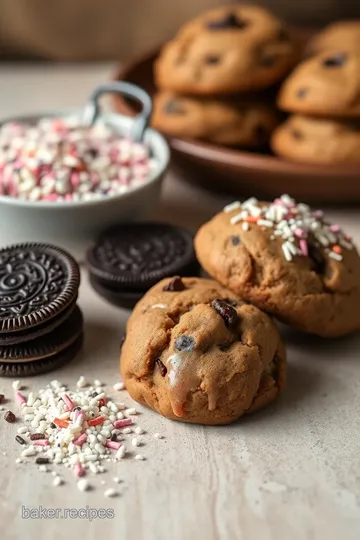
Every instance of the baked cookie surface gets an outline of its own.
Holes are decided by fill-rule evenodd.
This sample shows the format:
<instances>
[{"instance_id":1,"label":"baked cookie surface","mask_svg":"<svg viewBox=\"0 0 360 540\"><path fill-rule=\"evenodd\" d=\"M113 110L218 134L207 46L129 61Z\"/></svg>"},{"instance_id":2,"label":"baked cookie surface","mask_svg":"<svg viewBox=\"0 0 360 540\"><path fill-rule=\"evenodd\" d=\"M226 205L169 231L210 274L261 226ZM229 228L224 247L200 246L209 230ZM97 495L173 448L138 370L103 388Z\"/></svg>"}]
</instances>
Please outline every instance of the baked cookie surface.
<instances>
[{"instance_id":1,"label":"baked cookie surface","mask_svg":"<svg viewBox=\"0 0 360 540\"><path fill-rule=\"evenodd\" d=\"M188 422L206 424L226 424L234 421L244 414L260 409L277 397L285 382L285 352L277 328L270 318L255 307L242 302L232 293L212 280L196 278L175 278L162 280L150 290L137 305L127 324L127 333L121 355L121 372L128 391L135 400L150 407L168 418Z\"/></svg>"},{"instance_id":2,"label":"baked cookie surface","mask_svg":"<svg viewBox=\"0 0 360 540\"><path fill-rule=\"evenodd\" d=\"M282 124L275 129L271 139L271 146L274 152L279 156L300 162L317 164L360 163L360 123L315 118L298 115L292 115Z\"/></svg>"},{"instance_id":3,"label":"baked cookie surface","mask_svg":"<svg viewBox=\"0 0 360 540\"><path fill-rule=\"evenodd\" d=\"M339 49L328 51L306 60L300 64L284 82L279 93L278 102L279 108L286 111L317 116L326 116L360 117L360 51Z\"/></svg>"},{"instance_id":4,"label":"baked cookie surface","mask_svg":"<svg viewBox=\"0 0 360 540\"><path fill-rule=\"evenodd\" d=\"M336 22L328 26L314 36L307 45L307 53L311 55L320 54L328 50L345 47L349 49L359 50L360 44L360 20L345 20Z\"/></svg>"},{"instance_id":5,"label":"baked cookie surface","mask_svg":"<svg viewBox=\"0 0 360 540\"><path fill-rule=\"evenodd\" d=\"M195 239L195 247L199 261L210 275L238 295L281 320L301 330L322 336L335 337L360 329L360 258L351 240L336 224L330 225L325 219L322 211L312 212L307 205L297 203L285 195L271 203L260 203L254 198L242 203L235 203L227 207L199 230Z\"/></svg>"},{"instance_id":6,"label":"baked cookie surface","mask_svg":"<svg viewBox=\"0 0 360 540\"><path fill-rule=\"evenodd\" d=\"M251 148L262 146L269 142L270 135L278 124L278 116L273 108L264 102L248 101L236 102L212 99L198 99L194 97L179 96L169 92L160 92L155 96L152 123L154 128L173 136L184 138L197 139L223 145L240 146Z\"/></svg>"},{"instance_id":7,"label":"baked cookie surface","mask_svg":"<svg viewBox=\"0 0 360 540\"><path fill-rule=\"evenodd\" d=\"M282 22L266 10L257 6L243 5L216 8L191 21L181 29L175 38L163 47L155 67L156 84L160 88L186 94L225 94L268 87L283 78L296 61L297 52L292 40Z\"/></svg>"}]
</instances>

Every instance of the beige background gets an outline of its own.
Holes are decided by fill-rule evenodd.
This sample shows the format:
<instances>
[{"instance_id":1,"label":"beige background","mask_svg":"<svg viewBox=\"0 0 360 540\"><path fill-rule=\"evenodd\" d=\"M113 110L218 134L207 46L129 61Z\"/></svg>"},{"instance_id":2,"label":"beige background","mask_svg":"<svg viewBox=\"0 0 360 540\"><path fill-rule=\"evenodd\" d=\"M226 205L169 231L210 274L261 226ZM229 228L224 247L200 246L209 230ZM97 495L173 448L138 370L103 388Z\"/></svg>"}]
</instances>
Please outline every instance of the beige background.
<instances>
[{"instance_id":1,"label":"beige background","mask_svg":"<svg viewBox=\"0 0 360 540\"><path fill-rule=\"evenodd\" d=\"M184 21L208 8L232 2L219 0L20 0L0 0L0 56L15 56L65 60L110 59L126 59L147 49L169 38ZM260 0L259 3L271 8L277 13L290 21L303 24L321 24L330 20L353 16L360 16L360 3L356 0Z\"/></svg>"}]
</instances>

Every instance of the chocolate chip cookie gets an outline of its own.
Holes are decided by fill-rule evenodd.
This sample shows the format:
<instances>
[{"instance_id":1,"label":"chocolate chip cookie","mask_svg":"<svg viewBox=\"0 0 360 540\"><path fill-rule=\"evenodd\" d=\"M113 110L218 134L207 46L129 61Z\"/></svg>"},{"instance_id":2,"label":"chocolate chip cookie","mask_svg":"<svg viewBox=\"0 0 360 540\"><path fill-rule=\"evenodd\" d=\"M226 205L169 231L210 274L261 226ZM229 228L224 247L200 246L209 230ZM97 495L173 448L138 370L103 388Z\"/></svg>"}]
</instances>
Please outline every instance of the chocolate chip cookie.
<instances>
[{"instance_id":1,"label":"chocolate chip cookie","mask_svg":"<svg viewBox=\"0 0 360 540\"><path fill-rule=\"evenodd\" d=\"M200 229L195 239L195 247L198 258L206 271L213 277L236 294L283 321L303 331L329 337L340 336L360 329L360 259L350 237L343 232L338 224L329 224L322 211L312 211L306 204L299 204L285 195L271 203L259 202L253 198L241 204L237 202L230 205Z\"/></svg>"},{"instance_id":2,"label":"chocolate chip cookie","mask_svg":"<svg viewBox=\"0 0 360 540\"><path fill-rule=\"evenodd\" d=\"M122 348L121 361L122 376L128 390L134 399L171 419L187 422L215 425L233 422L244 414L260 409L275 399L284 386L286 365L285 352L277 328L270 318L255 307L241 301L232 293L214 281L205 279L176 277L161 281L150 290L137 305L127 324L127 336Z\"/></svg>"},{"instance_id":3,"label":"chocolate chip cookie","mask_svg":"<svg viewBox=\"0 0 360 540\"><path fill-rule=\"evenodd\" d=\"M209 11L184 26L173 40L163 47L155 67L156 84L159 88L186 94L225 94L268 87L283 78L292 67L297 56L296 47L287 29L283 23L266 10L260 7L249 5L223 7Z\"/></svg>"},{"instance_id":4,"label":"chocolate chip cookie","mask_svg":"<svg viewBox=\"0 0 360 540\"><path fill-rule=\"evenodd\" d=\"M310 41L307 46L307 53L310 55L315 55L320 54L328 50L345 47L349 49L359 50L360 46L360 20L346 20L344 21L339 21L328 26L320 32L315 35Z\"/></svg>"},{"instance_id":5,"label":"chocolate chip cookie","mask_svg":"<svg viewBox=\"0 0 360 540\"><path fill-rule=\"evenodd\" d=\"M274 152L280 156L299 162L324 164L349 163L360 163L360 123L315 118L298 115L293 115L285 122L274 131L271 141L271 146Z\"/></svg>"},{"instance_id":6,"label":"chocolate chip cookie","mask_svg":"<svg viewBox=\"0 0 360 540\"><path fill-rule=\"evenodd\" d=\"M227 100L203 99L176 95L170 92L160 92L155 96L152 124L155 128L169 135L183 138L198 139L222 145L237 146L248 148L255 148L268 143L271 134L278 122L274 108L262 101L241 100L236 102Z\"/></svg>"},{"instance_id":7,"label":"chocolate chip cookie","mask_svg":"<svg viewBox=\"0 0 360 540\"><path fill-rule=\"evenodd\" d=\"M283 84L278 99L279 108L286 111L318 116L360 117L360 52L341 48L337 48L306 60L298 66Z\"/></svg>"}]
</instances>

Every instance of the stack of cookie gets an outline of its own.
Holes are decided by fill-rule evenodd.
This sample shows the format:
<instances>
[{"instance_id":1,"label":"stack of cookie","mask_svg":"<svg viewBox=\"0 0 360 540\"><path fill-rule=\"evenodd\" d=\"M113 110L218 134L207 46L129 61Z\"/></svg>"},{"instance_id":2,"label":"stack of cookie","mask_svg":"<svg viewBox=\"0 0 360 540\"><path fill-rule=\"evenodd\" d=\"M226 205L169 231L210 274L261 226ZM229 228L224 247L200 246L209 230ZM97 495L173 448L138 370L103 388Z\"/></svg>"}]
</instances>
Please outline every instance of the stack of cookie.
<instances>
[{"instance_id":1,"label":"stack of cookie","mask_svg":"<svg viewBox=\"0 0 360 540\"><path fill-rule=\"evenodd\" d=\"M29 243L11 246L0 250L0 376L25 376L39 374L56 368L74 358L82 346L83 338L83 316L77 304L78 290L80 282L80 271L77 263L68 253L56 247L44 244Z\"/></svg>"},{"instance_id":2,"label":"stack of cookie","mask_svg":"<svg viewBox=\"0 0 360 540\"><path fill-rule=\"evenodd\" d=\"M241 5L219 8L208 12L191 21L181 29L175 38L163 47L155 67L155 79L159 90L154 103L153 126L161 131L174 136L198 139L224 145L256 148L268 143L270 134L277 124L277 115L273 106L261 95L253 92L262 92L280 81L292 67L296 58L296 48L283 24L265 9L252 5Z\"/></svg>"},{"instance_id":3,"label":"stack of cookie","mask_svg":"<svg viewBox=\"0 0 360 540\"><path fill-rule=\"evenodd\" d=\"M283 84L278 100L279 108L292 114L285 123L275 130L271 143L274 152L281 156L302 162L325 164L345 163L360 164L360 22L345 22L333 25L327 28L310 42L308 51L311 56L301 63Z\"/></svg>"}]
</instances>

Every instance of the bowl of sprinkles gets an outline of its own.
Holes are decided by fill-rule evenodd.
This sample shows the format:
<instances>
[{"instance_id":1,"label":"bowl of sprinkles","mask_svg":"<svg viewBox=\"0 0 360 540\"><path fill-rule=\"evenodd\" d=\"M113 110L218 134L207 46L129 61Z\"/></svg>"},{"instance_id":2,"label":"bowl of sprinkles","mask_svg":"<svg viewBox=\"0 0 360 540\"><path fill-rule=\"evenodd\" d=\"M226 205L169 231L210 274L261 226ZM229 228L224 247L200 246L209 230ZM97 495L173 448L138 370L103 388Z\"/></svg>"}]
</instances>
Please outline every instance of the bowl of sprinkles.
<instances>
[{"instance_id":1,"label":"bowl of sprinkles","mask_svg":"<svg viewBox=\"0 0 360 540\"><path fill-rule=\"evenodd\" d=\"M144 91L134 85L119 82L107 84L96 89L84 110L54 112L20 117L3 122L0 126L0 228L7 242L22 242L31 240L55 242L71 250L77 249L105 228L119 222L145 218L152 212L159 197L163 178L169 162L169 152L168 145L160 134L148 128L148 121L151 114L151 100ZM98 101L101 95L108 92L120 93L137 100L142 104L142 112L134 119L110 112L101 112Z\"/></svg>"}]
</instances>

